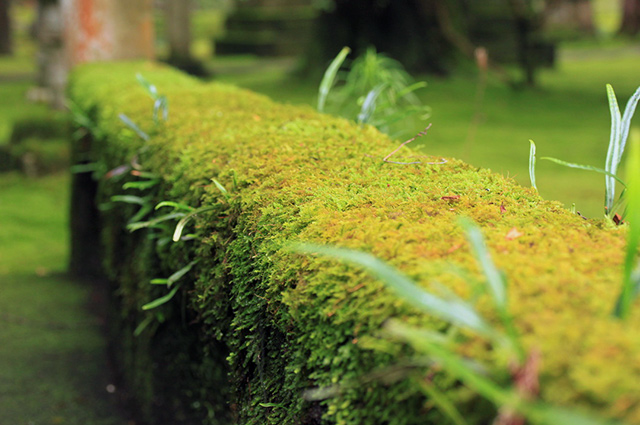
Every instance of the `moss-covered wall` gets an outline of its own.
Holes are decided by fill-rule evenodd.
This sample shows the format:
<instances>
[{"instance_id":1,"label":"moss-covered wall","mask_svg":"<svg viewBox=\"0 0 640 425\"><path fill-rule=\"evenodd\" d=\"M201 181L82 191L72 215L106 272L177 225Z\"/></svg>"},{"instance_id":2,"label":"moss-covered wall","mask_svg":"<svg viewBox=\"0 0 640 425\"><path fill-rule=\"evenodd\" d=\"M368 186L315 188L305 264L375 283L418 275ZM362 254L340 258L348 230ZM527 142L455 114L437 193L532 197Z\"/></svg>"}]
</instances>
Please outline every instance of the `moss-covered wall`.
<instances>
[{"instance_id":1,"label":"moss-covered wall","mask_svg":"<svg viewBox=\"0 0 640 425\"><path fill-rule=\"evenodd\" d=\"M192 207L216 206L191 220L184 231L196 237L176 243L166 241L176 222L131 233L123 228L140 207L120 202L102 210L102 227L105 265L118 302L116 340L127 383L153 420L167 419L171 410L182 416L206 417L209 423L274 424L439 424L448 422L419 389L425 370L402 366L401 379L358 379L387 366L406 363L411 351L379 335L384 320L394 317L442 330L444 323L416 313L366 273L331 260L294 254L281 249L289 241L305 241L361 249L384 259L429 289L436 280L461 295L469 294L468 285L446 271L456 264L479 276L478 268L455 218L468 215L482 228L495 261L508 275L510 306L527 350L538 349L542 353L541 399L565 406L574 406L633 423L640 422L640 334L635 330L640 314L636 308L628 323L610 317L620 287L624 232L581 218L504 177L451 158L442 165L439 158L424 157L419 165L395 165L381 160L398 145L376 130L300 107L279 104L254 93L221 84L202 84L173 70L146 63L86 65L72 75L69 97L95 122L90 157L105 171L133 162L138 169L120 175L102 174L98 181L98 203L107 204L112 195L146 195L150 204L173 200ZM491 407L444 373L432 370L433 382L454 399L471 424L490 423L495 414ZM199 261L180 283L180 290L170 303L145 312L140 307L170 290L149 280L168 276L195 260ZM153 124L153 102L136 80L138 71L169 99L169 121ZM304 401L300 394L310 387L359 381L336 396L320 402ZM503 361L476 338L469 337L465 353L496 365ZM123 183L140 180L138 170L155 174L161 181L147 190L123 189ZM151 136L146 143L117 117L122 112ZM489 303L479 302L483 314L493 317ZM506 237L513 227L522 234L517 238ZM149 325L136 336L132 334L146 320ZM225 195L211 179L216 179L229 192Z\"/></svg>"}]
</instances>

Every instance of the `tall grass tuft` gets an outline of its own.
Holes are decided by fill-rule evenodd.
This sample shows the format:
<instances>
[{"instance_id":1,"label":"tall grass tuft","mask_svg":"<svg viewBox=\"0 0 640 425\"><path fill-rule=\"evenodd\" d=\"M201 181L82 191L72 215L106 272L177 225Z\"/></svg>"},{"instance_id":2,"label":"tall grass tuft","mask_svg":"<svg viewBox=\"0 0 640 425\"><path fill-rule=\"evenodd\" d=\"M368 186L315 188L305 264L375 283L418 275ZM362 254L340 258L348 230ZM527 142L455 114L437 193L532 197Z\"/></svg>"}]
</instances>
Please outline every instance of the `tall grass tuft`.
<instances>
[{"instance_id":1,"label":"tall grass tuft","mask_svg":"<svg viewBox=\"0 0 640 425\"><path fill-rule=\"evenodd\" d=\"M606 188L605 195L605 203L606 213L609 214L613 209L615 194L615 183L614 178L610 175L616 175L618 167L621 162L629 132L631 120L634 114L637 104L640 99L640 86L629 100L625 108L624 115L620 116L620 111L615 93L611 85L607 83L607 93L612 121L610 139L606 160L605 169L610 174L605 177Z\"/></svg>"},{"instance_id":2,"label":"tall grass tuft","mask_svg":"<svg viewBox=\"0 0 640 425\"><path fill-rule=\"evenodd\" d=\"M611 117L611 128L610 137L605 165L604 169L588 165L583 165L564 161L556 158L546 157L539 158L543 160L548 160L567 167L598 172L605 175L605 217L611 218L614 216L616 208L621 202L623 198L624 192L620 195L618 202L615 202L615 186L617 182L626 187L626 184L617 175L618 168L621 161L629 134L631 120L635 112L636 107L640 99L640 86L635 92L629 100L625 108L624 114L621 115L616 96L612 86L607 83L606 88Z\"/></svg>"},{"instance_id":3,"label":"tall grass tuft","mask_svg":"<svg viewBox=\"0 0 640 425\"><path fill-rule=\"evenodd\" d=\"M318 102L318 110L324 112L326 108L331 112L362 124L369 124L394 137L402 134L402 130L394 134L400 121L412 116L418 116L423 120L429 117L429 107L423 106L414 91L426 87L426 82L414 82L412 77L406 72L401 64L385 55L377 52L374 48L369 48L365 53L354 60L348 71L341 76L339 70L350 51L346 46L332 62L325 73L319 89Z\"/></svg>"},{"instance_id":4,"label":"tall grass tuft","mask_svg":"<svg viewBox=\"0 0 640 425\"><path fill-rule=\"evenodd\" d=\"M630 153L627 161L627 165L629 186L627 192L628 201L626 219L629 224L628 241L625 258L622 288L613 314L620 319L627 319L631 311L632 303L637 295L640 288L640 272L637 262L637 253L640 242L640 141L636 138L632 138Z\"/></svg>"},{"instance_id":5,"label":"tall grass tuft","mask_svg":"<svg viewBox=\"0 0 640 425\"><path fill-rule=\"evenodd\" d=\"M350 47L344 47L334 59L325 72L319 88L317 108L318 112L324 112L325 103L328 95L335 82L339 70L350 51Z\"/></svg>"}]
</instances>

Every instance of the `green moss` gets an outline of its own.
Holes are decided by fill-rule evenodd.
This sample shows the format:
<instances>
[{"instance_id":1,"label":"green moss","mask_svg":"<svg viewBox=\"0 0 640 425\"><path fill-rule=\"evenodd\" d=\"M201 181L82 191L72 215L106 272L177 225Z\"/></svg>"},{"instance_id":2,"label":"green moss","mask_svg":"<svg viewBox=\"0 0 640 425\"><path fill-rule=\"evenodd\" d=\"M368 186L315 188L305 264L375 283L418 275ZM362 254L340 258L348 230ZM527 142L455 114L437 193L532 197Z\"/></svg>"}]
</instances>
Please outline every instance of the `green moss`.
<instances>
[{"instance_id":1,"label":"green moss","mask_svg":"<svg viewBox=\"0 0 640 425\"><path fill-rule=\"evenodd\" d=\"M219 208L198 218L191 229L199 238L171 248L126 235L121 229L132 212L120 208L106 213L106 238L110 276L119 284L123 318L135 322L122 330L129 332L144 318L138 308L160 294L146 279L167 275L196 258L201 259L179 298L158 310L166 319L147 340L132 340L130 350L144 349L153 358L153 347L179 334L197 339L202 356L176 348L176 358L192 358L195 367L227 350L231 412L239 424L321 423L354 424L442 423L440 413L425 399L409 372L399 381L364 380L354 388L318 404L302 400L300 391L319 385L354 382L375 371L402 361L409 353L380 339L380 324L394 316L439 329L443 323L416 314L363 272L334 262L284 253L282 244L295 240L333 244L372 252L429 288L434 278L463 296L470 291L463 281L445 272L450 263L480 275L455 218L466 214L481 226L496 262L508 275L510 306L527 349L537 348L543 353L542 399L567 406L577 406L631 422L640 421L638 363L640 337L629 322L618 322L610 316L620 286L624 233L581 218L506 178L453 159L438 165L427 164L440 159L425 157L419 165L392 165L381 161L396 145L371 127L360 127L342 119L318 114L309 108L279 105L260 95L221 84L202 84L174 71L146 63L83 66L72 77L70 95L79 106L91 113L103 138L94 142L93 154L109 168L128 163L135 154L144 168L161 177L162 183L150 191L153 201L174 200L196 207L216 204ZM472 423L487 423L494 412L446 377L438 375L437 384L452 394ZM155 127L151 118L152 102L134 80L139 71L169 99L170 120ZM206 402L212 382L192 376L178 384L184 396L188 389L199 406ZM465 350L499 368L502 359L471 338ZM118 120L123 112L153 137L145 144ZM103 199L122 192L122 182L103 181L100 188ZM211 181L216 178L231 194L227 200ZM522 235L514 239L506 236L515 226ZM153 373L133 364L147 380ZM134 255L144 248L147 256Z\"/></svg>"}]
</instances>

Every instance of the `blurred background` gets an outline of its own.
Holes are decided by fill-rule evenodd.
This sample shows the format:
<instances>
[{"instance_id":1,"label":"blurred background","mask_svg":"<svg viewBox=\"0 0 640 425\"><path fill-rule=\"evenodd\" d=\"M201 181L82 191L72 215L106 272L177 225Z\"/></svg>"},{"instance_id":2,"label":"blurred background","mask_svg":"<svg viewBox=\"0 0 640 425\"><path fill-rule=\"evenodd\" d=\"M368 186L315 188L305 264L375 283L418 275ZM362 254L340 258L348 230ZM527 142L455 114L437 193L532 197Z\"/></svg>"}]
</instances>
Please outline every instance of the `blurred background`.
<instances>
[{"instance_id":1,"label":"blurred background","mask_svg":"<svg viewBox=\"0 0 640 425\"><path fill-rule=\"evenodd\" d=\"M453 156L509 176L528 186L529 139L536 140L539 156L558 157L566 161L603 167L608 143L610 123L604 84L612 83L622 106L640 83L640 0L174 0L128 2L96 0L0 0L0 172L0 178L40 177L65 170L68 165L68 115L65 110L64 89L68 69L79 62L137 57L156 58L203 79L222 81L250 88L283 102L315 105L322 73L344 45L352 48L345 67L370 47L397 61L416 81L425 81L427 86L413 92L430 112L404 118L392 136L402 141L433 123L428 135L417 140L413 145L434 156ZM603 216L604 178L600 175L539 161L537 173L539 191L543 197L559 201L589 217ZM128 30L126 38L114 36L108 48L97 43L95 32L116 33L118 25ZM126 51L140 39L141 47L135 52Z\"/></svg>"},{"instance_id":2,"label":"blurred background","mask_svg":"<svg viewBox=\"0 0 640 425\"><path fill-rule=\"evenodd\" d=\"M622 109L640 83L640 0L133 0L0 0L0 325L0 422L7 423L32 423L125 423L97 412L115 412L105 401L105 391L84 390L90 379L100 383L90 388L107 388L103 368L104 342L83 307L90 289L73 285L61 274L68 268L69 120L64 94L67 72L76 64L89 61L140 58L161 60L201 78L235 84L267 95L280 102L316 106L319 84L328 65L344 46L350 46L336 90L349 86L346 71L356 67L357 57L376 57L394 69L389 84L401 76L409 87L413 81L427 83L412 92L422 109L396 122L391 135L401 143L432 123L430 131L412 144L426 155L460 158L478 167L487 167L529 187L529 139L536 141L538 154L603 168L611 129L605 84L614 86ZM590 218L603 217L604 176L539 160L537 168L537 186L542 197L558 201ZM326 111L340 113L328 101Z\"/></svg>"},{"instance_id":3,"label":"blurred background","mask_svg":"<svg viewBox=\"0 0 640 425\"><path fill-rule=\"evenodd\" d=\"M639 57L640 0L218 0L146 0L131 4L102 18L129 27L128 41L122 41L123 49L134 40L152 37L152 47L142 47L142 56L165 61L201 78L229 82L267 94L278 101L315 105L321 74L344 45L353 49L345 65L372 47L399 62L416 81L426 81L427 87L414 92L429 109L432 130L414 144L432 155L458 157L470 163L510 176L527 186L529 139L536 140L539 156L554 156L568 161L603 167L610 124L604 84L613 84L622 106L640 83ZM101 0L0 0L0 170L20 169L28 175L38 175L64 168L66 161L64 86L68 67L81 61L109 59L109 55L75 58L68 50L79 51L91 41L92 33L80 27L86 7L100 8ZM558 200L590 217L602 217L603 177L539 161L538 186L543 197ZM426 122L408 116L395 136L408 138L425 127ZM152 31L143 35L135 32L141 21L131 21L136 14L152 23ZM111 58L128 57L116 49Z\"/></svg>"}]
</instances>

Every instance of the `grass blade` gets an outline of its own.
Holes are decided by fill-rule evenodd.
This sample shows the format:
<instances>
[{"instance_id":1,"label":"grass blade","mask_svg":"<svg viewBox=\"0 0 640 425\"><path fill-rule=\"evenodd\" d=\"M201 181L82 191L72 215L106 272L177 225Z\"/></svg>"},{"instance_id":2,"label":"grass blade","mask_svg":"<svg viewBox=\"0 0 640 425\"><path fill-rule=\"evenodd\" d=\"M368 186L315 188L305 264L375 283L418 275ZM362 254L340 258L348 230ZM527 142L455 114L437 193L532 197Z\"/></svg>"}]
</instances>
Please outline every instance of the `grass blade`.
<instances>
[{"instance_id":1,"label":"grass blade","mask_svg":"<svg viewBox=\"0 0 640 425\"><path fill-rule=\"evenodd\" d=\"M129 219L129 223L135 223L140 221L141 220L148 214L152 211L152 207L150 203L149 204L148 202L141 206L141 208Z\"/></svg>"},{"instance_id":2,"label":"grass blade","mask_svg":"<svg viewBox=\"0 0 640 425\"><path fill-rule=\"evenodd\" d=\"M136 221L132 222L127 225L127 229L132 232L140 229L145 228L156 226L156 225L165 221L178 219L183 217L186 213L179 212L176 212L164 215L147 221L141 222Z\"/></svg>"},{"instance_id":3,"label":"grass blade","mask_svg":"<svg viewBox=\"0 0 640 425\"><path fill-rule=\"evenodd\" d=\"M143 331L152 323L155 318L153 315L148 315L136 328L134 331L133 335L136 337L142 334Z\"/></svg>"},{"instance_id":4,"label":"grass blade","mask_svg":"<svg viewBox=\"0 0 640 425\"><path fill-rule=\"evenodd\" d=\"M160 179L153 179L151 180L145 180L133 182L128 182L123 185L123 189L132 189L143 190L143 191L151 188L155 186L160 183Z\"/></svg>"},{"instance_id":5,"label":"grass blade","mask_svg":"<svg viewBox=\"0 0 640 425\"><path fill-rule=\"evenodd\" d=\"M617 181L621 184L626 188L626 183L614 174L606 170L597 167L567 162L556 158L548 157L542 157L541 160L546 160L571 168L580 169L590 171L594 171L605 175L613 180Z\"/></svg>"},{"instance_id":6,"label":"grass blade","mask_svg":"<svg viewBox=\"0 0 640 425\"><path fill-rule=\"evenodd\" d=\"M163 121L168 121L168 99L164 96L159 96L154 102L153 115L153 119L155 124L159 123L158 122L159 111L162 111L162 117Z\"/></svg>"},{"instance_id":7,"label":"grass blade","mask_svg":"<svg viewBox=\"0 0 640 425\"><path fill-rule=\"evenodd\" d=\"M635 112L637 104L640 100L640 86L638 88L629 100L627 104L621 121L620 136L620 149L618 155L617 162L620 163L622 158L622 154L623 154L628 137L629 133L631 120Z\"/></svg>"},{"instance_id":8,"label":"grass blade","mask_svg":"<svg viewBox=\"0 0 640 425\"><path fill-rule=\"evenodd\" d=\"M140 205L144 205L148 200L145 198L137 196L129 195L115 195L110 198L111 202L122 202L132 204Z\"/></svg>"},{"instance_id":9,"label":"grass blade","mask_svg":"<svg viewBox=\"0 0 640 425\"><path fill-rule=\"evenodd\" d=\"M167 280L167 286L171 286L176 282L186 275L198 262L198 260L194 260L171 275Z\"/></svg>"},{"instance_id":10,"label":"grass blade","mask_svg":"<svg viewBox=\"0 0 640 425\"><path fill-rule=\"evenodd\" d=\"M490 293L494 301L495 306L502 323L506 331L508 347L522 361L525 357L525 352L520 343L519 335L512 318L508 310L507 287L506 280L503 274L495 265L491 257L481 232L479 228L468 218L462 217L459 220L460 224L465 231L475 256L481 267L485 276Z\"/></svg>"},{"instance_id":11,"label":"grass blade","mask_svg":"<svg viewBox=\"0 0 640 425\"><path fill-rule=\"evenodd\" d=\"M634 272L637 262L637 251L640 241L640 141L634 138L631 143L630 155L627 164L629 175L628 202L627 213L626 219L629 223L628 241L625 258L623 281L622 288L613 314L620 319L626 319L629 315L636 291L636 284L634 276Z\"/></svg>"},{"instance_id":12,"label":"grass blade","mask_svg":"<svg viewBox=\"0 0 640 425\"><path fill-rule=\"evenodd\" d=\"M583 425L622 425L616 422L604 420L592 416L588 416L568 409L556 407L543 402L528 402L511 390L502 387L491 379L475 369L464 360L456 353L447 347L432 341L428 332L408 326L395 320L390 320L386 326L387 331L409 343L416 351L433 356L447 372L457 377L467 386L472 389L499 408L508 407L519 413L528 419L528 423L539 425L556 425L560 424Z\"/></svg>"},{"instance_id":13,"label":"grass blade","mask_svg":"<svg viewBox=\"0 0 640 425\"><path fill-rule=\"evenodd\" d=\"M608 83L606 87L611 117L611 127L610 138L606 160L605 169L610 175L605 176L605 214L608 215L611 213L615 196L615 182L612 176L616 175L618 163L621 156L620 145L621 116L616 96L612 86Z\"/></svg>"},{"instance_id":14,"label":"grass blade","mask_svg":"<svg viewBox=\"0 0 640 425\"><path fill-rule=\"evenodd\" d=\"M494 382L473 368L454 351L431 340L428 332L408 326L395 320L390 320L384 328L393 335L407 341L417 352L428 354L432 356L450 373L454 375L461 380L468 386L492 402L497 406L512 406L516 403L517 395L509 391L502 388Z\"/></svg>"},{"instance_id":15,"label":"grass blade","mask_svg":"<svg viewBox=\"0 0 640 425\"><path fill-rule=\"evenodd\" d=\"M534 403L525 405L524 412L532 424L547 425L569 424L572 425L624 425L616 421L601 419L575 411L560 407L553 406L545 403Z\"/></svg>"},{"instance_id":16,"label":"grass blade","mask_svg":"<svg viewBox=\"0 0 640 425\"><path fill-rule=\"evenodd\" d=\"M157 99L158 95L158 93L156 87L147 80L139 73L135 74L137 80L140 84L147 92L153 99Z\"/></svg>"},{"instance_id":17,"label":"grass blade","mask_svg":"<svg viewBox=\"0 0 640 425\"><path fill-rule=\"evenodd\" d=\"M487 247L481 232L478 227L474 225L470 219L462 217L458 221L466 232L467 238L487 280L491 295L497 308L504 311L507 307L506 283L502 274L496 267L491 258Z\"/></svg>"},{"instance_id":18,"label":"grass blade","mask_svg":"<svg viewBox=\"0 0 640 425\"><path fill-rule=\"evenodd\" d=\"M454 404L443 392L438 390L432 383L427 381L428 380L420 379L418 384L422 390L429 399L454 425L468 425L468 423L461 414Z\"/></svg>"},{"instance_id":19,"label":"grass blade","mask_svg":"<svg viewBox=\"0 0 640 425\"><path fill-rule=\"evenodd\" d=\"M427 83L423 81L419 81L421 82L416 82L406 87L398 92L397 95L398 98L403 98L422 88L426 88L427 87ZM410 99L409 102L413 103Z\"/></svg>"},{"instance_id":20,"label":"grass blade","mask_svg":"<svg viewBox=\"0 0 640 425\"><path fill-rule=\"evenodd\" d=\"M192 219L199 213L200 213L212 210L216 208L215 206L211 206L207 207L203 207L193 211L185 216L177 223L172 239L174 242L178 242L180 239L185 226Z\"/></svg>"},{"instance_id":21,"label":"grass blade","mask_svg":"<svg viewBox=\"0 0 640 425\"><path fill-rule=\"evenodd\" d=\"M471 305L459 298L443 299L435 296L425 291L404 275L388 264L372 255L362 252L348 249L309 244L293 244L290 249L296 252L310 254L319 254L335 258L363 268L394 290L401 298L423 311L455 325L468 328L488 337L497 338L496 332L487 324Z\"/></svg>"},{"instance_id":22,"label":"grass blade","mask_svg":"<svg viewBox=\"0 0 640 425\"><path fill-rule=\"evenodd\" d=\"M224 197L224 198L228 200L229 198L229 194L227 190L218 180L214 179L212 179L213 182Z\"/></svg>"},{"instance_id":23,"label":"grass blade","mask_svg":"<svg viewBox=\"0 0 640 425\"><path fill-rule=\"evenodd\" d=\"M74 102L68 99L66 105L71 113L73 121L81 127L83 127L98 139L102 137L97 125L85 111Z\"/></svg>"},{"instance_id":24,"label":"grass blade","mask_svg":"<svg viewBox=\"0 0 640 425\"><path fill-rule=\"evenodd\" d=\"M180 203L172 201L162 201L155 206L155 210L157 210L163 207L168 206L172 207L175 209L181 209L189 211L192 211L196 209L192 207L185 204Z\"/></svg>"},{"instance_id":25,"label":"grass blade","mask_svg":"<svg viewBox=\"0 0 640 425\"><path fill-rule=\"evenodd\" d=\"M142 310L149 310L157 307L168 302L169 301L173 298L181 286L177 285L169 292L169 293L162 297L158 298L155 300L142 306Z\"/></svg>"},{"instance_id":26,"label":"grass blade","mask_svg":"<svg viewBox=\"0 0 640 425\"><path fill-rule=\"evenodd\" d=\"M156 285L167 285L167 287L171 287L175 283L187 274L198 262L198 260L194 260L174 273L168 278L164 278L152 279L149 283Z\"/></svg>"},{"instance_id":27,"label":"grass blade","mask_svg":"<svg viewBox=\"0 0 640 425\"><path fill-rule=\"evenodd\" d=\"M529 168L529 172L531 184L533 188L537 191L536 181L535 176L536 152L536 146L533 140L530 139L530 147Z\"/></svg>"},{"instance_id":28,"label":"grass blade","mask_svg":"<svg viewBox=\"0 0 640 425\"><path fill-rule=\"evenodd\" d=\"M360 112L357 117L357 122L361 124L362 123L367 123L375 111L376 109L376 103L377 99L383 90L386 88L386 84L380 84L369 91L364 101Z\"/></svg>"},{"instance_id":29,"label":"grass blade","mask_svg":"<svg viewBox=\"0 0 640 425\"><path fill-rule=\"evenodd\" d=\"M121 113L118 116L121 121L130 128L140 137L145 141L149 141L149 136L143 131L129 118L126 115Z\"/></svg>"},{"instance_id":30,"label":"grass blade","mask_svg":"<svg viewBox=\"0 0 640 425\"><path fill-rule=\"evenodd\" d=\"M340 67L346 58L350 51L350 47L344 47L332 62L326 71L320 84L319 91L317 109L319 112L323 112L327 96L333 85L338 71Z\"/></svg>"}]
</instances>

